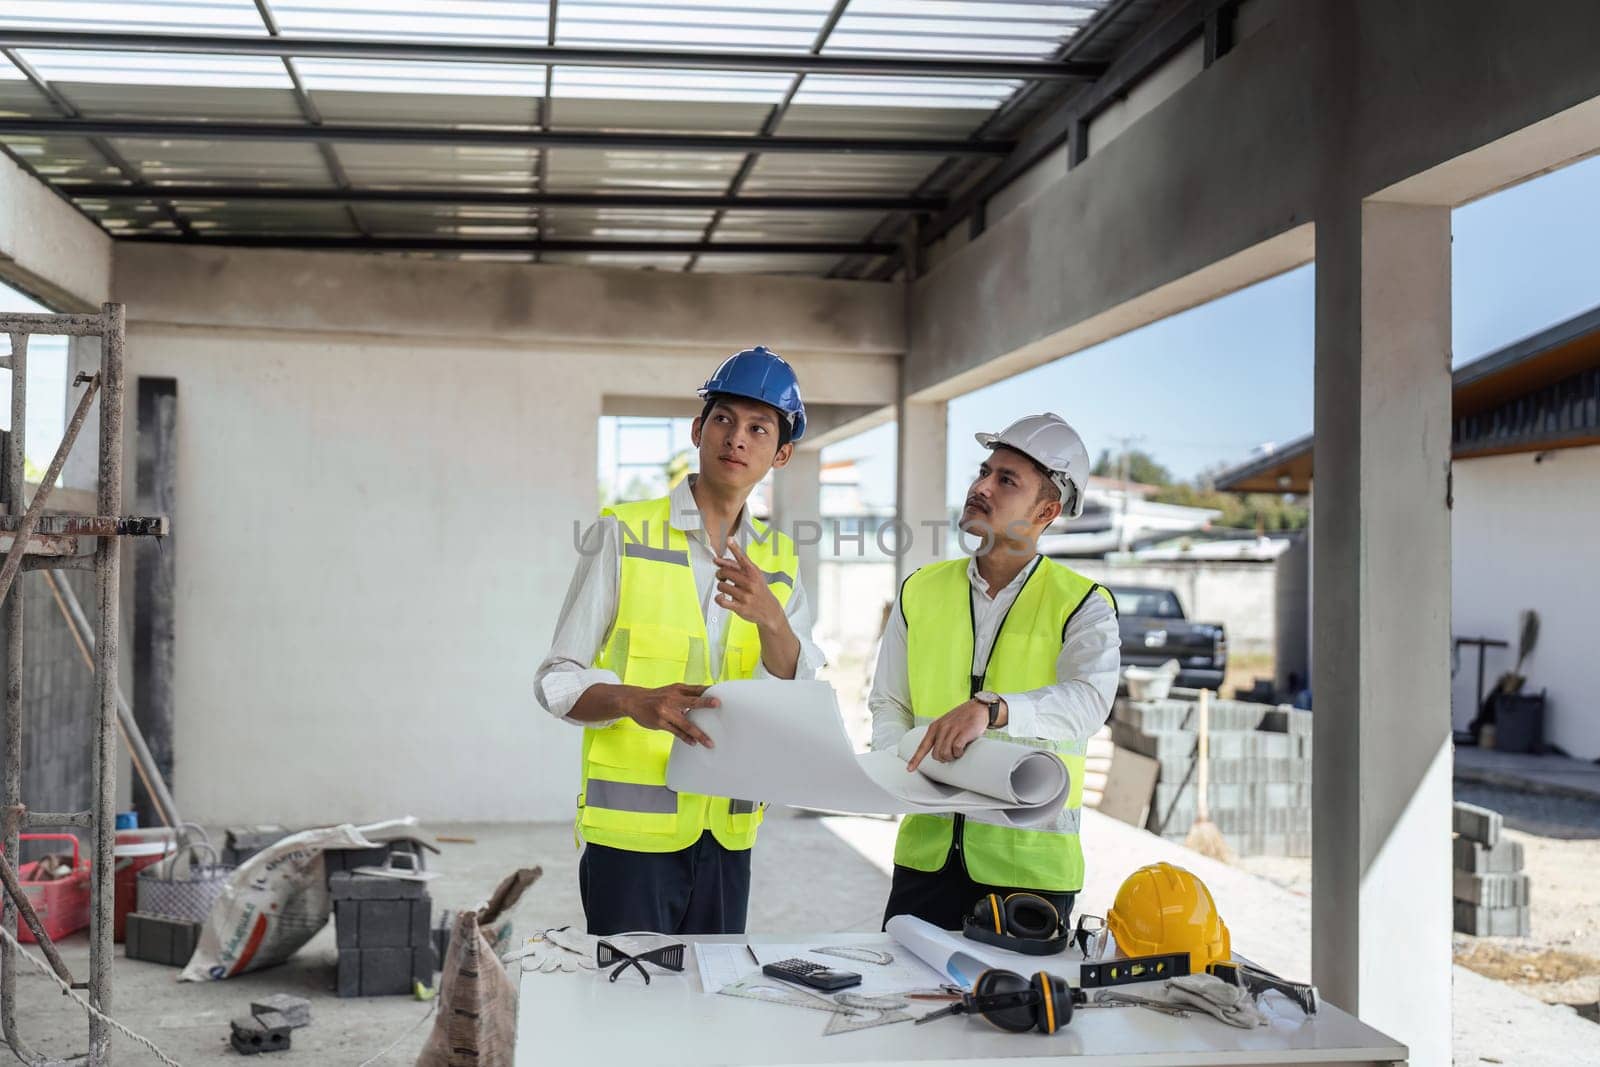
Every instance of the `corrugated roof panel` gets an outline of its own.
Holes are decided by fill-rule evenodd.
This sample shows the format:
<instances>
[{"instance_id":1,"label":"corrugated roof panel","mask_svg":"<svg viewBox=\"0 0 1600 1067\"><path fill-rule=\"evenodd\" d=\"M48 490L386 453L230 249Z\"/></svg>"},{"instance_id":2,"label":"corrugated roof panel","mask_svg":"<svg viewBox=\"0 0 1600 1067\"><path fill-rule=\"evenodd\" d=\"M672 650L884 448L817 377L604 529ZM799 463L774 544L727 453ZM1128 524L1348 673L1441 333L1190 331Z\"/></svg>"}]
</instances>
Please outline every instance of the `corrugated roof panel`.
<instances>
[{"instance_id":1,"label":"corrugated roof panel","mask_svg":"<svg viewBox=\"0 0 1600 1067\"><path fill-rule=\"evenodd\" d=\"M715 232L716 240L741 241L773 240L778 241L850 241L863 239L882 216L882 212L778 212L755 209L739 209L726 211Z\"/></svg>"},{"instance_id":2,"label":"corrugated roof panel","mask_svg":"<svg viewBox=\"0 0 1600 1067\"><path fill-rule=\"evenodd\" d=\"M292 90L191 85L142 85L136 86L76 81L56 81L53 86L88 118L191 119L237 119L271 121L299 121L303 116Z\"/></svg>"},{"instance_id":3,"label":"corrugated roof panel","mask_svg":"<svg viewBox=\"0 0 1600 1067\"><path fill-rule=\"evenodd\" d=\"M852 0L824 48L824 55L853 53L969 56L993 58L1047 59L1097 13L1088 3L1022 3L987 0Z\"/></svg>"},{"instance_id":4,"label":"corrugated roof panel","mask_svg":"<svg viewBox=\"0 0 1600 1067\"><path fill-rule=\"evenodd\" d=\"M763 103L773 106L781 100L793 78L791 73L686 70L659 68L625 68L556 66L552 76L552 96L557 99L574 98L617 100L695 101L718 103Z\"/></svg>"},{"instance_id":5,"label":"corrugated roof panel","mask_svg":"<svg viewBox=\"0 0 1600 1067\"><path fill-rule=\"evenodd\" d=\"M58 110L8 63L0 62L0 114L16 117L51 117L59 114ZM7 76L14 73L14 78Z\"/></svg>"},{"instance_id":6,"label":"corrugated roof panel","mask_svg":"<svg viewBox=\"0 0 1600 1067\"><path fill-rule=\"evenodd\" d=\"M655 48L804 51L810 48L834 0L772 0L766 3L738 0L561 0L557 8L557 45L628 46Z\"/></svg>"},{"instance_id":7,"label":"corrugated roof panel","mask_svg":"<svg viewBox=\"0 0 1600 1067\"><path fill-rule=\"evenodd\" d=\"M272 10L284 35L356 36L374 38L438 41L468 39L542 44L547 38L548 8L541 0L451 0L446 4L436 0L272 0Z\"/></svg>"},{"instance_id":8,"label":"corrugated roof panel","mask_svg":"<svg viewBox=\"0 0 1600 1067\"><path fill-rule=\"evenodd\" d=\"M554 191L583 191L606 192L651 190L670 192L722 192L744 157L739 154L720 154L660 153L643 150L621 149L556 149L549 153L548 188Z\"/></svg>"},{"instance_id":9,"label":"corrugated roof panel","mask_svg":"<svg viewBox=\"0 0 1600 1067\"><path fill-rule=\"evenodd\" d=\"M534 208L513 206L465 206L362 203L354 208L364 225L373 233L395 235L426 234L468 234L512 237L529 235L535 231L539 213Z\"/></svg>"},{"instance_id":10,"label":"corrugated roof panel","mask_svg":"<svg viewBox=\"0 0 1600 1067\"><path fill-rule=\"evenodd\" d=\"M231 205L223 205L202 201L184 201L174 204L195 232L206 234L266 234L340 236L354 236L358 234L341 205L286 202L250 202Z\"/></svg>"},{"instance_id":11,"label":"corrugated roof panel","mask_svg":"<svg viewBox=\"0 0 1600 1067\"><path fill-rule=\"evenodd\" d=\"M541 65L481 63L407 62L376 60L298 58L295 65L307 90L336 90L354 92L526 97L543 95L545 68ZM410 118L402 113L395 119Z\"/></svg>"},{"instance_id":12,"label":"corrugated roof panel","mask_svg":"<svg viewBox=\"0 0 1600 1067\"><path fill-rule=\"evenodd\" d=\"M795 104L823 105L839 108L862 106L890 107L908 111L922 108L992 110L1011 96L1023 83L1019 81L946 78L874 78L813 74L805 78L794 99Z\"/></svg>"},{"instance_id":13,"label":"corrugated roof panel","mask_svg":"<svg viewBox=\"0 0 1600 1067\"><path fill-rule=\"evenodd\" d=\"M174 182L209 181L253 181L299 185L325 186L329 180L325 163L315 147L309 144L274 142L223 142L192 140L119 139L112 142L119 152L142 171L148 180Z\"/></svg>"},{"instance_id":14,"label":"corrugated roof panel","mask_svg":"<svg viewBox=\"0 0 1600 1067\"><path fill-rule=\"evenodd\" d=\"M711 211L649 210L605 207L599 208L552 207L545 210L544 217L544 236L570 239L645 240L678 241L699 240L711 218Z\"/></svg>"},{"instance_id":15,"label":"corrugated roof panel","mask_svg":"<svg viewBox=\"0 0 1600 1067\"><path fill-rule=\"evenodd\" d=\"M551 107L551 125L557 129L592 129L625 131L756 133L772 110L770 103L645 100L615 100L555 98Z\"/></svg>"},{"instance_id":16,"label":"corrugated roof panel","mask_svg":"<svg viewBox=\"0 0 1600 1067\"><path fill-rule=\"evenodd\" d=\"M974 133L990 112L967 108L915 109L888 107L809 105L796 104L786 113L776 132L786 136L843 136L901 138L962 138Z\"/></svg>"},{"instance_id":17,"label":"corrugated roof panel","mask_svg":"<svg viewBox=\"0 0 1600 1067\"><path fill-rule=\"evenodd\" d=\"M520 126L531 128L536 124L539 101L525 97L411 93L405 92L350 92L324 90L310 92L311 98L324 120L330 123L396 123L450 126L469 125Z\"/></svg>"},{"instance_id":18,"label":"corrugated roof panel","mask_svg":"<svg viewBox=\"0 0 1600 1067\"><path fill-rule=\"evenodd\" d=\"M86 138L59 136L3 137L8 148L43 177L53 182L101 182L122 180L123 175Z\"/></svg>"},{"instance_id":19,"label":"corrugated roof panel","mask_svg":"<svg viewBox=\"0 0 1600 1067\"><path fill-rule=\"evenodd\" d=\"M487 146L397 145L338 143L335 148L353 183L358 186L446 186L458 183L485 188L528 188L534 183L538 153L532 149Z\"/></svg>"},{"instance_id":20,"label":"corrugated roof panel","mask_svg":"<svg viewBox=\"0 0 1600 1067\"><path fill-rule=\"evenodd\" d=\"M884 193L909 192L941 161L935 157L865 154L835 155L784 153L762 155L743 188L748 193Z\"/></svg>"},{"instance_id":21,"label":"corrugated roof panel","mask_svg":"<svg viewBox=\"0 0 1600 1067\"><path fill-rule=\"evenodd\" d=\"M256 89L290 89L292 83L281 61L269 56L217 56L180 53L162 53L24 49L21 54L43 78L51 82L87 82L104 85L147 86L211 86Z\"/></svg>"},{"instance_id":22,"label":"corrugated roof panel","mask_svg":"<svg viewBox=\"0 0 1600 1067\"><path fill-rule=\"evenodd\" d=\"M0 8L0 25L17 28L76 31L180 32L218 34L265 35L266 31L252 0L142 0L138 2L119 0L14 0Z\"/></svg>"},{"instance_id":23,"label":"corrugated roof panel","mask_svg":"<svg viewBox=\"0 0 1600 1067\"><path fill-rule=\"evenodd\" d=\"M842 258L834 254L822 256L806 254L762 255L737 253L704 255L697 260L695 273L762 274L807 276L816 277L824 274Z\"/></svg>"}]
</instances>

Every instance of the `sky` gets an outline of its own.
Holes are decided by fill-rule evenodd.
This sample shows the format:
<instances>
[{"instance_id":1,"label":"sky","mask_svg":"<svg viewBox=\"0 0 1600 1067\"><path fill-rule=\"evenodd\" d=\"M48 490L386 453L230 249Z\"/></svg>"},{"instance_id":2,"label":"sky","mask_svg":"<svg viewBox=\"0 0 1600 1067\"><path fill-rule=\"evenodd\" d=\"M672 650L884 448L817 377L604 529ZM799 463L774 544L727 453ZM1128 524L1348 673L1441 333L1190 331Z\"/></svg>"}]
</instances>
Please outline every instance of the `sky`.
<instances>
[{"instance_id":1,"label":"sky","mask_svg":"<svg viewBox=\"0 0 1600 1067\"><path fill-rule=\"evenodd\" d=\"M1127 435L1180 478L1248 459L1261 444L1287 442L1311 431L1313 405L1314 265L1308 265L951 401L948 407L948 498L957 504L983 455L972 434L1001 429L1016 418L1044 407L1065 417L1083 436L1093 457ZM1459 366L1600 303L1600 156L1553 172L1457 209L1452 216L1453 361ZM824 460L856 459L860 465L863 495L870 503L893 504L895 428L891 424L826 448Z\"/></svg>"},{"instance_id":2,"label":"sky","mask_svg":"<svg viewBox=\"0 0 1600 1067\"><path fill-rule=\"evenodd\" d=\"M46 469L63 435L66 419L66 341L65 337L36 335L30 338L28 350L28 378L26 440L26 458L32 465L41 469ZM0 312L46 312L50 310L17 291L0 283ZM0 370L0 422L0 429L10 430L10 370ZM0 354L9 354L11 350L9 339L0 334Z\"/></svg>"}]
</instances>

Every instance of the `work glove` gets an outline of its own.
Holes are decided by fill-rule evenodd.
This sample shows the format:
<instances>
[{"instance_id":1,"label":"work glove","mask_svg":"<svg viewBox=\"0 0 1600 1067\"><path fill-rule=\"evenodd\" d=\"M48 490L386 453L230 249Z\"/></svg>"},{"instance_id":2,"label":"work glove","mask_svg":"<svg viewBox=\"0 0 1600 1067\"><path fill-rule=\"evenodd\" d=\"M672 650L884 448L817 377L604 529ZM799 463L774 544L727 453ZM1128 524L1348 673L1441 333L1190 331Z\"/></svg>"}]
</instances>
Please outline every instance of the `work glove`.
<instances>
[{"instance_id":1,"label":"work glove","mask_svg":"<svg viewBox=\"0 0 1600 1067\"><path fill-rule=\"evenodd\" d=\"M1193 974L1166 980L1169 1002L1205 1012L1229 1025L1244 1029L1252 1029L1266 1024L1266 1019L1256 1007L1250 993L1209 974Z\"/></svg>"},{"instance_id":2,"label":"work glove","mask_svg":"<svg viewBox=\"0 0 1600 1067\"><path fill-rule=\"evenodd\" d=\"M580 970L596 970L596 949L598 938L567 928L544 930L528 938L522 947L503 956L502 962L509 963L520 959L522 972L554 973L559 972L574 973Z\"/></svg>"}]
</instances>

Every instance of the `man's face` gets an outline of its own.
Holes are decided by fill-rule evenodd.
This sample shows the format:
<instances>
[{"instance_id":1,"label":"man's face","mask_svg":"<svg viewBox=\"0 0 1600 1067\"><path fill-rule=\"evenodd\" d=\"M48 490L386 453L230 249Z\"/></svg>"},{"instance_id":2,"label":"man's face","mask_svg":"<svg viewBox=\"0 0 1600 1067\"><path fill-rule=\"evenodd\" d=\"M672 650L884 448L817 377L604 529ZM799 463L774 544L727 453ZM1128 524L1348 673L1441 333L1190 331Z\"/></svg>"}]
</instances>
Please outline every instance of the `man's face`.
<instances>
[{"instance_id":1,"label":"man's face","mask_svg":"<svg viewBox=\"0 0 1600 1067\"><path fill-rule=\"evenodd\" d=\"M1001 447L992 450L987 460L980 465L976 480L970 485L958 526L964 533L994 541L1032 541L1060 512L1060 505L1050 493L1040 494L1047 487L1047 479L1031 459L1011 449Z\"/></svg>"},{"instance_id":2,"label":"man's face","mask_svg":"<svg viewBox=\"0 0 1600 1067\"><path fill-rule=\"evenodd\" d=\"M692 438L699 449L699 476L733 489L748 490L758 484L771 469L784 467L792 453L792 443L779 447L780 417L776 409L766 404L741 398L718 398L707 416L694 422Z\"/></svg>"}]
</instances>

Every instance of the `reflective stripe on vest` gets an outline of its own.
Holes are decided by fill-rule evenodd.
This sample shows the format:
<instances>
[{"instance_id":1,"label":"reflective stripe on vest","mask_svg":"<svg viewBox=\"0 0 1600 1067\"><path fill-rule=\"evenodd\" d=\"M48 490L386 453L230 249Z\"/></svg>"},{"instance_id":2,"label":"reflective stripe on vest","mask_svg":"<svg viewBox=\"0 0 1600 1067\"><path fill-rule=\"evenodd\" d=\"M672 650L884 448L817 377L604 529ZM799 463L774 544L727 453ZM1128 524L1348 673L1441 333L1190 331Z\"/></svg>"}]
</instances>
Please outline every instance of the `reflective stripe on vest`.
<instances>
[{"instance_id":1,"label":"reflective stripe on vest","mask_svg":"<svg viewBox=\"0 0 1600 1067\"><path fill-rule=\"evenodd\" d=\"M618 521L621 546L617 611L610 637L593 664L615 672L624 684L655 688L676 683L709 684L715 680L751 678L762 652L756 627L730 611L725 622L727 638L720 671L712 672L706 628L690 561L687 535L670 525L670 497L607 508ZM670 852L691 846L707 828L726 849L751 848L764 813L758 802L675 792L666 786L666 767L673 737L669 732L646 730L627 718L603 728L585 728L582 749L583 790L578 799L577 833L586 842L641 852ZM757 537L745 548L781 605L788 603L799 565L792 541L777 531L755 522Z\"/></svg>"},{"instance_id":2,"label":"reflective stripe on vest","mask_svg":"<svg viewBox=\"0 0 1600 1067\"><path fill-rule=\"evenodd\" d=\"M907 660L913 712L920 726L968 701L975 691L1020 692L1057 684L1056 667L1068 622L1084 601L1097 592L1115 606L1107 590L1050 559L1040 559L999 627L982 680L972 678L974 629L968 559L962 558L924 566L905 581L900 603L907 623ZM980 815L968 815L964 821L960 853L970 878L982 884L1057 892L1075 892L1083 887L1084 861L1079 837L1086 738L1061 743L1014 737L999 729L985 735L1056 752L1066 765L1070 782L1068 799L1051 827L1026 830L997 825ZM910 815L901 823L894 862L921 871L942 869L953 845L955 820L948 815Z\"/></svg>"}]
</instances>

